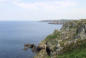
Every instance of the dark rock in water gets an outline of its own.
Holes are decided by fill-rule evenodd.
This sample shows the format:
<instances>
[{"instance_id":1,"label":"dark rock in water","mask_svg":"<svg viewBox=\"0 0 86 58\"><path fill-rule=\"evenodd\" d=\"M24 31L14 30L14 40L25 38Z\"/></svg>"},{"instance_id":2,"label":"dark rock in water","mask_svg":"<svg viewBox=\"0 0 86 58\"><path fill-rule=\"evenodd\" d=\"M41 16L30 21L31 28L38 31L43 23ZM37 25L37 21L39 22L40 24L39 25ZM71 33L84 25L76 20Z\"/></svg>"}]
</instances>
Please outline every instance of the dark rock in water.
<instances>
[{"instance_id":1,"label":"dark rock in water","mask_svg":"<svg viewBox=\"0 0 86 58\"><path fill-rule=\"evenodd\" d=\"M26 44L24 45L24 49L27 48L25 49L31 48L32 50L32 52L39 52L42 48L43 50L43 48L39 46L35 46L34 44Z\"/></svg>"},{"instance_id":2,"label":"dark rock in water","mask_svg":"<svg viewBox=\"0 0 86 58\"><path fill-rule=\"evenodd\" d=\"M36 46L33 44L25 44L24 47L32 48Z\"/></svg>"},{"instance_id":3,"label":"dark rock in water","mask_svg":"<svg viewBox=\"0 0 86 58\"><path fill-rule=\"evenodd\" d=\"M34 52L36 48L37 47L33 44L25 44L24 46L24 50L28 50L30 47L32 50L32 52Z\"/></svg>"},{"instance_id":4,"label":"dark rock in water","mask_svg":"<svg viewBox=\"0 0 86 58\"><path fill-rule=\"evenodd\" d=\"M30 48L33 50L31 51L37 53L44 49L47 53L48 56L50 56L51 51L47 44L45 44L45 47L37 46L36 46L33 44L25 44L24 47L25 50L29 50L27 49Z\"/></svg>"}]
</instances>

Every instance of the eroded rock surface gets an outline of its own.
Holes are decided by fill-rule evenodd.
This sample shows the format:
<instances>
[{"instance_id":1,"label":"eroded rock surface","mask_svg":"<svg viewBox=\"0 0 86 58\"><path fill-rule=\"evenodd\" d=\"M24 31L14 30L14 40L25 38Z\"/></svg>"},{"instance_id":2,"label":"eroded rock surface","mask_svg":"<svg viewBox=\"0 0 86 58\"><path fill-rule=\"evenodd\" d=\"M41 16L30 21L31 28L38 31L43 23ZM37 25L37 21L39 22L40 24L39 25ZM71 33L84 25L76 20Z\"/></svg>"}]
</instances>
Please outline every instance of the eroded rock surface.
<instances>
[{"instance_id":1,"label":"eroded rock surface","mask_svg":"<svg viewBox=\"0 0 86 58\"><path fill-rule=\"evenodd\" d=\"M82 45L86 44L86 20L85 19L83 20L76 20L65 23L60 31L56 30L51 34L46 37L46 39L41 42L38 46L40 48L41 46L41 50L37 53L37 55L33 57L35 58L58 58L58 55L66 53L68 51L70 51L74 49L78 48ZM37 46L36 49L37 51ZM31 45L30 47L32 47ZM48 46L48 50L47 49ZM49 52L47 51L49 50Z\"/></svg>"}]
</instances>

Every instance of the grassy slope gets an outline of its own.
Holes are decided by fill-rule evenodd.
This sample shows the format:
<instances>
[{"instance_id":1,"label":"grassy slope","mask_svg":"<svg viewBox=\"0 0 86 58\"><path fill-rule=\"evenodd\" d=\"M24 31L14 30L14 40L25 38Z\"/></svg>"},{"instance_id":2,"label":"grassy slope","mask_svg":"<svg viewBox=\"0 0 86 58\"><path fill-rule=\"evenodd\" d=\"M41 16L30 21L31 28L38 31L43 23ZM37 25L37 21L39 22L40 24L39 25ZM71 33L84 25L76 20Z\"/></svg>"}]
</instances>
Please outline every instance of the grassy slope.
<instances>
[{"instance_id":1,"label":"grassy slope","mask_svg":"<svg viewBox=\"0 0 86 58\"><path fill-rule=\"evenodd\" d=\"M67 52L68 53L64 53L63 55L56 56L59 58L86 58L86 41L82 41L84 42L81 42L81 46L78 47L80 48L76 48L72 50ZM82 23L82 21L85 25L86 24L86 20L83 20L79 22ZM78 25L79 23L78 22L80 21L77 21ZM78 26L80 26L79 24Z\"/></svg>"},{"instance_id":2,"label":"grassy slope","mask_svg":"<svg viewBox=\"0 0 86 58\"><path fill-rule=\"evenodd\" d=\"M60 58L86 58L86 43L84 43L86 42L82 43L81 47L80 45L79 48L74 49L65 53L62 55L58 55L55 57ZM48 37L45 39L49 41L49 39L51 39L50 41L52 41L52 38L55 39L57 37L57 33L59 35L58 31L56 34L54 31L54 34L48 36ZM50 58L52 57L48 57L46 58Z\"/></svg>"},{"instance_id":3,"label":"grassy slope","mask_svg":"<svg viewBox=\"0 0 86 58\"><path fill-rule=\"evenodd\" d=\"M59 58L86 58L86 48L82 48L80 49L76 49L70 52L68 52L62 55L56 56Z\"/></svg>"},{"instance_id":4,"label":"grassy slope","mask_svg":"<svg viewBox=\"0 0 86 58\"><path fill-rule=\"evenodd\" d=\"M72 50L67 52L62 55L57 55L56 58L86 58L86 44L84 44L78 48ZM52 57L48 57L46 58L50 58Z\"/></svg>"},{"instance_id":5,"label":"grassy slope","mask_svg":"<svg viewBox=\"0 0 86 58\"><path fill-rule=\"evenodd\" d=\"M83 44L77 48L74 49L70 51L68 51L62 55L56 55L56 58L86 58L86 41L83 42L85 43L81 42ZM57 39L61 38L58 36L61 36L59 31L55 30L54 33L48 36L47 37L44 41L49 41L47 42L53 43L53 40L55 44L56 39ZM46 56L46 58L52 58L50 56ZM85 22L86 22L86 21L85 20Z\"/></svg>"}]
</instances>

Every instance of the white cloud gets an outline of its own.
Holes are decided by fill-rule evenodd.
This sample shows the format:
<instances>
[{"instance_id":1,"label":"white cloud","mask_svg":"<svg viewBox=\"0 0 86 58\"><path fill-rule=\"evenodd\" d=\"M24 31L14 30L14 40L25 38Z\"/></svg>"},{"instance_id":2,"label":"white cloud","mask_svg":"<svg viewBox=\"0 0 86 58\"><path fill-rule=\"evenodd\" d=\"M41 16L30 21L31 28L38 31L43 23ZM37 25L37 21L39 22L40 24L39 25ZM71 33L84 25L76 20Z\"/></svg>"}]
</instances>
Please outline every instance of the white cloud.
<instances>
[{"instance_id":1,"label":"white cloud","mask_svg":"<svg viewBox=\"0 0 86 58\"><path fill-rule=\"evenodd\" d=\"M7 0L5 0L0 0L0 2L3 2Z\"/></svg>"},{"instance_id":2,"label":"white cloud","mask_svg":"<svg viewBox=\"0 0 86 58\"><path fill-rule=\"evenodd\" d=\"M1 4L0 15L0 19L10 20L14 19L15 20L19 19L17 20L21 19L19 20L27 20L31 19L36 20L34 19L38 20L39 18L39 20L44 19L53 19L56 18L54 19L65 18L85 18L86 12L85 13L86 8L83 9L79 8L79 4L77 4L78 2L77 3L73 0L57 0L59 1L55 0L49 0L45 1L47 0L42 1L44 0L40 1L32 2L28 1L30 2L26 2L23 0L24 1L18 0L0 0L0 1L7 2L2 4L4 5L5 3L5 6L2 6Z\"/></svg>"},{"instance_id":3,"label":"white cloud","mask_svg":"<svg viewBox=\"0 0 86 58\"><path fill-rule=\"evenodd\" d=\"M0 0L0 2L7 2L11 0L9 0Z\"/></svg>"},{"instance_id":4,"label":"white cloud","mask_svg":"<svg viewBox=\"0 0 86 58\"><path fill-rule=\"evenodd\" d=\"M6 2L8 0L0 0L0 2Z\"/></svg>"},{"instance_id":5,"label":"white cloud","mask_svg":"<svg viewBox=\"0 0 86 58\"><path fill-rule=\"evenodd\" d=\"M62 8L75 6L78 4L76 3L68 0L64 0L62 1L46 1L48 2L44 1L40 2L28 3L20 2L14 1L13 3L18 6L22 8L33 8L31 9L36 8Z\"/></svg>"}]
</instances>

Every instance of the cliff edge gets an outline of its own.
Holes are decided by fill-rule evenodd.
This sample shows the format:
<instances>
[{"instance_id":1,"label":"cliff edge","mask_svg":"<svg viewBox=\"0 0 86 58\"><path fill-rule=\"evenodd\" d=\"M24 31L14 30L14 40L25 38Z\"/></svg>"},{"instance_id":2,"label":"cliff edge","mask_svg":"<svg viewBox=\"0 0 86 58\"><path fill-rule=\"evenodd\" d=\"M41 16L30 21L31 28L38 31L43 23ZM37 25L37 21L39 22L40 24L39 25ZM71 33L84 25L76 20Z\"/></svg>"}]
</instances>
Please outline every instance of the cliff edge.
<instances>
[{"instance_id":1,"label":"cliff edge","mask_svg":"<svg viewBox=\"0 0 86 58\"><path fill-rule=\"evenodd\" d=\"M82 20L75 20L68 22L64 24L60 31L56 30L51 34L47 36L45 40L42 41L39 45L39 47L45 47L45 46L49 48L42 49L36 54L37 55L33 57L36 58L71 58L72 57L73 58L78 57L78 58L82 57L86 57L83 51L83 50L86 51L86 20L84 19L80 19Z\"/></svg>"}]
</instances>

